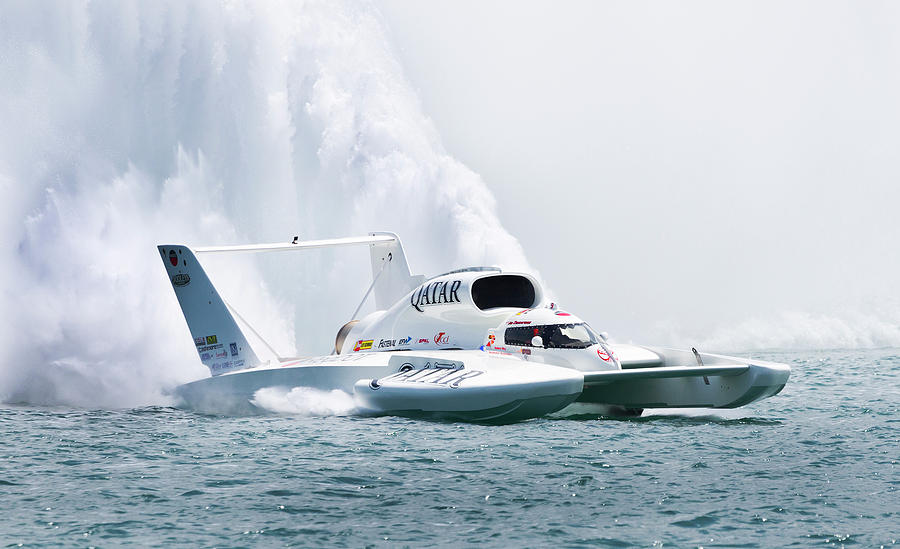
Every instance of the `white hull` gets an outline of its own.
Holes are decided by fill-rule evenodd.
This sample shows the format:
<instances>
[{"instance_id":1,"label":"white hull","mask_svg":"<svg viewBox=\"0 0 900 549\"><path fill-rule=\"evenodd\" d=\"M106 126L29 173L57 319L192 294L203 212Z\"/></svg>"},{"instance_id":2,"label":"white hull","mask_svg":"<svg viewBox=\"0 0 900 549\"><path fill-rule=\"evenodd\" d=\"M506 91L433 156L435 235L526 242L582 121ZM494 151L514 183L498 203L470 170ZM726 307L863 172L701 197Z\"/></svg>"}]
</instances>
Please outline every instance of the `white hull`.
<instances>
[{"instance_id":1,"label":"white hull","mask_svg":"<svg viewBox=\"0 0 900 549\"><path fill-rule=\"evenodd\" d=\"M309 387L325 391L337 389L352 394L362 413L422 416L476 421L509 422L539 417L563 408L577 398L583 387L583 376L575 371L550 365L526 363L516 358L499 359L478 351L463 352L434 352L424 356L405 352L375 353L360 355L322 357L235 372L201 380L181 386L177 392L188 408L207 413L247 413L259 410L253 403L255 393L260 389L276 387L284 388Z\"/></svg>"},{"instance_id":2,"label":"white hull","mask_svg":"<svg viewBox=\"0 0 900 549\"><path fill-rule=\"evenodd\" d=\"M559 416L586 413L610 415L639 415L644 408L734 408L777 394L784 386L790 374L789 366L702 353L703 366L698 366L692 352L618 345L615 349L625 357L622 370L586 372L525 360L516 356L502 357L478 351L431 352L426 354L407 352L388 352L312 358L234 372L186 384L177 391L187 407L206 413L251 413L259 410L252 402L259 389L306 387L327 391L338 389L352 395L363 413L423 416L480 421L512 422L554 413ZM639 355L642 360L626 360ZM687 369L694 375L683 375ZM697 371L710 373L698 376Z\"/></svg>"}]
</instances>

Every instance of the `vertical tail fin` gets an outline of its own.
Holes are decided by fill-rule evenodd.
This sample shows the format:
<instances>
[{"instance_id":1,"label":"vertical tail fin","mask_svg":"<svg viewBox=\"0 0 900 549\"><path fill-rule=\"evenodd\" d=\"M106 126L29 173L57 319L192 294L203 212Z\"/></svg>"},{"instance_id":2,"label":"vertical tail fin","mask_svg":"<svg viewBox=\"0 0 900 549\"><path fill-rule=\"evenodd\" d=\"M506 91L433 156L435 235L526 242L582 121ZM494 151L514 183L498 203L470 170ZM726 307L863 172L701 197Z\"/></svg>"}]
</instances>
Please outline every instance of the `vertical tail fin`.
<instances>
[{"instance_id":1,"label":"vertical tail fin","mask_svg":"<svg viewBox=\"0 0 900 549\"><path fill-rule=\"evenodd\" d=\"M211 282L190 248L179 245L159 245L158 249L201 360L214 376L230 371L252 367L260 363L229 310Z\"/></svg>"},{"instance_id":2,"label":"vertical tail fin","mask_svg":"<svg viewBox=\"0 0 900 549\"><path fill-rule=\"evenodd\" d=\"M400 239L396 234L383 232L373 232L369 236L391 236L395 240L370 244L370 251L374 283L375 303L376 309L383 310L390 307L405 295L424 281L424 276L411 274Z\"/></svg>"}]
</instances>

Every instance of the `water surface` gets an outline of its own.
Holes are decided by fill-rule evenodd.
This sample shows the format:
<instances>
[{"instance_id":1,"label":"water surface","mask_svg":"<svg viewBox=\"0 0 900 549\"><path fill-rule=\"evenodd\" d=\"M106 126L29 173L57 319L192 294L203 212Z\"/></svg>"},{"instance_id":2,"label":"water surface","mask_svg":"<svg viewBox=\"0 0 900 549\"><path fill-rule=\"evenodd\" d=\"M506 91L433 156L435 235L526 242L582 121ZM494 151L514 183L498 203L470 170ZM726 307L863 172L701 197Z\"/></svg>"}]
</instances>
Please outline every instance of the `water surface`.
<instances>
[{"instance_id":1,"label":"water surface","mask_svg":"<svg viewBox=\"0 0 900 549\"><path fill-rule=\"evenodd\" d=\"M436 545L646 547L892 546L900 539L900 500L897 464L900 454L900 348L859 351L768 352L757 357L791 363L792 379L781 395L737 410L661 412L635 419L598 418L540 419L502 427L382 417L329 416L215 417L177 409L85 410L4 405L0 410L0 490L0 539L7 545L44 546L186 545L197 546L413 546Z\"/></svg>"}]
</instances>

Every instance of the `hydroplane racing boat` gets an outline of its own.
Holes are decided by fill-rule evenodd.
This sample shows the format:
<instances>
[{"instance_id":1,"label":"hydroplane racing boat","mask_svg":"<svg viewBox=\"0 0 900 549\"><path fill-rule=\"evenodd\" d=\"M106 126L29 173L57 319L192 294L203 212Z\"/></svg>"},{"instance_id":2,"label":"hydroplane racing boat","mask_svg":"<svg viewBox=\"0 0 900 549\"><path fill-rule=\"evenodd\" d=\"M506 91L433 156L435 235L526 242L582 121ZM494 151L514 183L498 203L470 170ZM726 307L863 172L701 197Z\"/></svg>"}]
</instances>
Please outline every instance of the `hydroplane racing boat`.
<instances>
[{"instance_id":1,"label":"hydroplane racing boat","mask_svg":"<svg viewBox=\"0 0 900 549\"><path fill-rule=\"evenodd\" d=\"M208 367L212 376L179 387L177 393L188 407L212 413L254 408L254 394L264 387L310 387L322 390L340 389L353 395L360 409L371 413L439 417L475 421L512 422L550 414L589 411L597 413L639 415L643 409L676 407L735 408L779 393L791 374L787 365L696 352L613 343L582 320L546 301L540 284L530 274L505 272L493 267L469 267L431 278L411 274L400 239L393 233L372 233L361 237L268 244L190 248L181 244L157 246L202 363ZM242 318L223 301L196 257L204 254L296 251L339 246L368 246L374 279L363 300L374 294L376 312L348 322L339 329L331 356L261 361L235 318Z\"/></svg>"}]
</instances>

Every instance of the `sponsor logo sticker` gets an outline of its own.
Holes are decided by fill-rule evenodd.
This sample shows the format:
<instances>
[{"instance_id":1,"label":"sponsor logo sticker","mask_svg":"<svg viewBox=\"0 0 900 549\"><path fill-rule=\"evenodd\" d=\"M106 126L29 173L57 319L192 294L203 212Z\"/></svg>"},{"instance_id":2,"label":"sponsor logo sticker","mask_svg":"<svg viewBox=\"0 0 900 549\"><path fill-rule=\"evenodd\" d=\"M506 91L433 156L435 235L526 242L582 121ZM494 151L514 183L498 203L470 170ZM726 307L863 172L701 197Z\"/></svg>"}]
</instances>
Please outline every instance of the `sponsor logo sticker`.
<instances>
[{"instance_id":1,"label":"sponsor logo sticker","mask_svg":"<svg viewBox=\"0 0 900 549\"><path fill-rule=\"evenodd\" d=\"M212 354L210 353L202 353L201 355L201 359L204 361L208 360L212 358Z\"/></svg>"},{"instance_id":2,"label":"sponsor logo sticker","mask_svg":"<svg viewBox=\"0 0 900 549\"><path fill-rule=\"evenodd\" d=\"M407 336L406 338L400 339L396 341L396 345L398 346L405 345L409 344L411 342L412 338L411 336Z\"/></svg>"},{"instance_id":3,"label":"sponsor logo sticker","mask_svg":"<svg viewBox=\"0 0 900 549\"><path fill-rule=\"evenodd\" d=\"M422 307L433 305L449 303L460 303L458 291L462 283L461 279L452 281L438 281L429 283L421 286L411 294L410 299L411 306L419 312L424 312Z\"/></svg>"},{"instance_id":4,"label":"sponsor logo sticker","mask_svg":"<svg viewBox=\"0 0 900 549\"><path fill-rule=\"evenodd\" d=\"M370 350L373 344L373 340L358 340L355 345L353 350L356 352L364 350Z\"/></svg>"},{"instance_id":5,"label":"sponsor logo sticker","mask_svg":"<svg viewBox=\"0 0 900 549\"><path fill-rule=\"evenodd\" d=\"M178 258L176 253L175 250L170 250L169 255L169 260L170 264L174 267L178 265Z\"/></svg>"},{"instance_id":6,"label":"sponsor logo sticker","mask_svg":"<svg viewBox=\"0 0 900 549\"><path fill-rule=\"evenodd\" d=\"M467 370L461 365L457 366L451 363L441 363L435 362L434 365L428 363L421 369L414 369L405 370L376 381L380 385L371 387L377 390L378 386L387 382L418 383L441 385L454 389L459 387L463 381L485 374L480 370Z\"/></svg>"},{"instance_id":7,"label":"sponsor logo sticker","mask_svg":"<svg viewBox=\"0 0 900 549\"><path fill-rule=\"evenodd\" d=\"M427 344L431 341L429 339L425 338L420 338L417 343L420 344Z\"/></svg>"},{"instance_id":8,"label":"sponsor logo sticker","mask_svg":"<svg viewBox=\"0 0 900 549\"><path fill-rule=\"evenodd\" d=\"M206 344L209 345L217 344L217 336L215 335L211 335L206 337Z\"/></svg>"},{"instance_id":9,"label":"sponsor logo sticker","mask_svg":"<svg viewBox=\"0 0 900 549\"><path fill-rule=\"evenodd\" d=\"M180 273L172 277L172 282L174 286L179 287L187 286L190 282L190 278L188 274L184 273Z\"/></svg>"},{"instance_id":10,"label":"sponsor logo sticker","mask_svg":"<svg viewBox=\"0 0 900 549\"><path fill-rule=\"evenodd\" d=\"M205 337L197 337L199 338L194 338L194 342L196 346L201 347L199 346L203 346L207 343Z\"/></svg>"},{"instance_id":11,"label":"sponsor logo sticker","mask_svg":"<svg viewBox=\"0 0 900 549\"><path fill-rule=\"evenodd\" d=\"M233 343L230 343L230 350L231 356L237 356L238 354L238 350L237 346L235 342L231 342Z\"/></svg>"},{"instance_id":12,"label":"sponsor logo sticker","mask_svg":"<svg viewBox=\"0 0 900 549\"><path fill-rule=\"evenodd\" d=\"M394 346L395 342L395 340L389 339L381 339L378 344L378 348L389 348Z\"/></svg>"},{"instance_id":13,"label":"sponsor logo sticker","mask_svg":"<svg viewBox=\"0 0 900 549\"><path fill-rule=\"evenodd\" d=\"M597 353L599 358L605 362L609 362L614 359L616 359L615 353L604 345L600 343L600 348L597 349Z\"/></svg>"},{"instance_id":14,"label":"sponsor logo sticker","mask_svg":"<svg viewBox=\"0 0 900 549\"><path fill-rule=\"evenodd\" d=\"M228 352L223 349L221 352L216 351L215 356L217 358L225 358L228 356Z\"/></svg>"},{"instance_id":15,"label":"sponsor logo sticker","mask_svg":"<svg viewBox=\"0 0 900 549\"><path fill-rule=\"evenodd\" d=\"M228 362L219 363L215 363L210 367L214 371L221 371L229 369L233 366L231 361L226 361Z\"/></svg>"},{"instance_id":16,"label":"sponsor logo sticker","mask_svg":"<svg viewBox=\"0 0 900 549\"><path fill-rule=\"evenodd\" d=\"M433 340L435 344L440 345L445 345L449 343L450 338L451 337L444 332L440 332L434 336Z\"/></svg>"}]
</instances>

